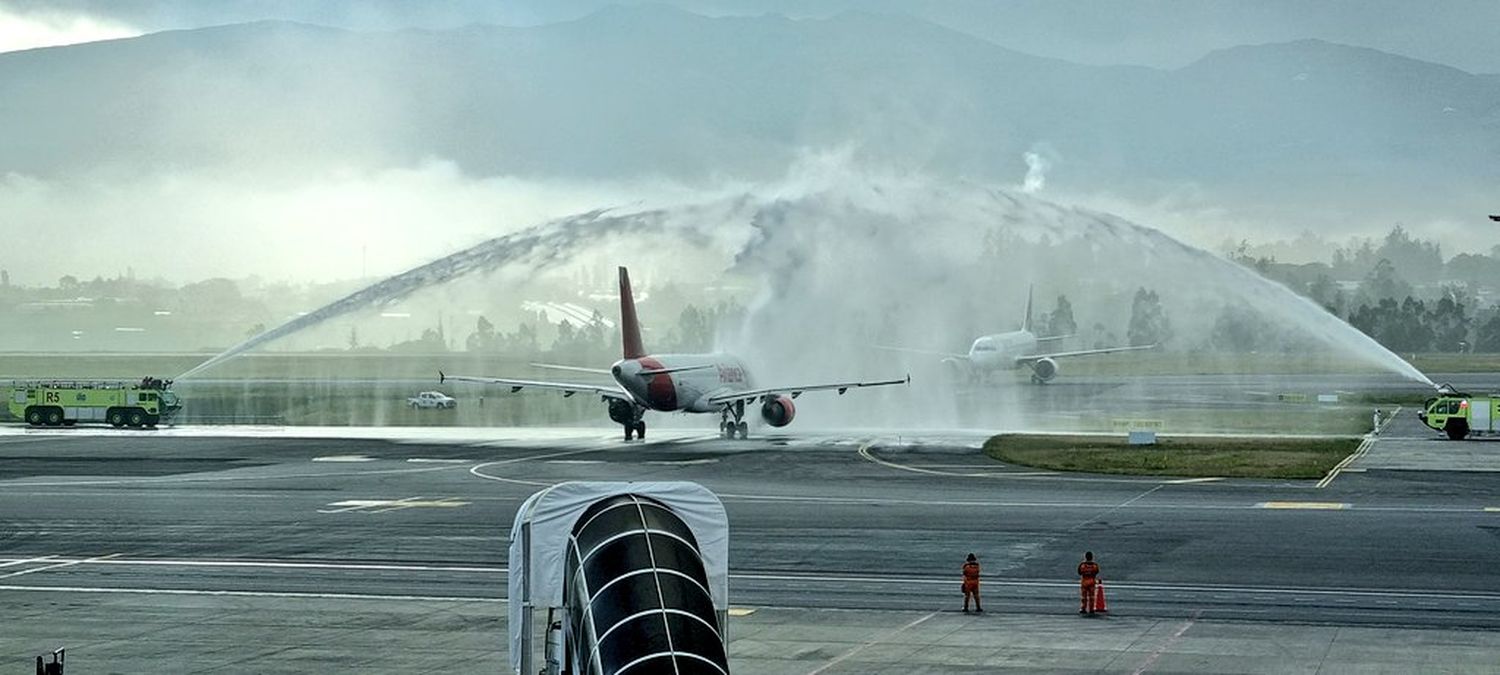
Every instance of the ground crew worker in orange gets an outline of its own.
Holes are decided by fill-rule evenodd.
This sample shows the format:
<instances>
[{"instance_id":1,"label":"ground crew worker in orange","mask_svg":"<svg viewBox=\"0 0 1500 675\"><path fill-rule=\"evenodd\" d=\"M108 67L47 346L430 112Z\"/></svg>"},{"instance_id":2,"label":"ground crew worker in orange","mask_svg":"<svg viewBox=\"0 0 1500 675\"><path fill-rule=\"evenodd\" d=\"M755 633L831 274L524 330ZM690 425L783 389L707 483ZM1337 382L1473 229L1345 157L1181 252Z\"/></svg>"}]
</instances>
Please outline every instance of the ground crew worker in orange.
<instances>
[{"instance_id":1,"label":"ground crew worker in orange","mask_svg":"<svg viewBox=\"0 0 1500 675\"><path fill-rule=\"evenodd\" d=\"M1095 588L1100 570L1099 566L1094 560L1093 552L1086 552L1083 561L1077 566L1077 572L1080 578L1080 594L1081 604L1079 613L1092 615L1096 613L1095 606Z\"/></svg>"},{"instance_id":2,"label":"ground crew worker in orange","mask_svg":"<svg viewBox=\"0 0 1500 675\"><path fill-rule=\"evenodd\" d=\"M968 614L971 595L977 612L983 612L979 591L980 566L975 555L970 553L962 567L962 589L964 596L964 612Z\"/></svg>"}]
</instances>

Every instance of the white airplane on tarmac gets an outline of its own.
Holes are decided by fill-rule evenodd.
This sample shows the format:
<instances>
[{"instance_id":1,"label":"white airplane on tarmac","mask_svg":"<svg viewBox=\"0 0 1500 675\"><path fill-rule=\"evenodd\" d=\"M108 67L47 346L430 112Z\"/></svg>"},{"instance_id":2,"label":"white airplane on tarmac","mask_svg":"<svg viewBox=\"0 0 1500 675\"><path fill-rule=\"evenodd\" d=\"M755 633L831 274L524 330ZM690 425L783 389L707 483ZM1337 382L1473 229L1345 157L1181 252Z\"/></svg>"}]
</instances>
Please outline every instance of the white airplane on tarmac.
<instances>
[{"instance_id":1,"label":"white airplane on tarmac","mask_svg":"<svg viewBox=\"0 0 1500 675\"><path fill-rule=\"evenodd\" d=\"M858 381L763 388L754 386L749 370L734 356L720 353L648 355L643 347L627 270L619 267L623 357L608 370L567 366L535 365L556 369L612 375L616 385L591 384L445 375L440 372L440 381L453 380L508 386L513 394L527 388L554 389L569 397L580 392L598 395L607 403L610 418L624 427L625 439L645 438L646 426L642 418L647 409L662 412L715 413L721 414L720 431L722 437L748 437L748 423L743 419L746 405L759 403L761 418L772 427L787 426L796 415L793 400L806 391L837 390L840 395L853 388L909 384L910 378L875 381Z\"/></svg>"},{"instance_id":2,"label":"white airplane on tarmac","mask_svg":"<svg viewBox=\"0 0 1500 675\"><path fill-rule=\"evenodd\" d=\"M1031 382L1044 385L1054 379L1059 373L1058 359L1082 356L1151 349L1156 345L1126 346L1084 350L1043 352L1041 347L1073 336L1037 337L1032 329L1032 290L1028 289L1025 313L1020 330L981 336L974 341L966 354L923 350L900 347L877 346L878 349L945 357L941 360L950 375L973 382L978 380L987 373L1002 370L1014 370L1024 366L1031 369Z\"/></svg>"}]
</instances>

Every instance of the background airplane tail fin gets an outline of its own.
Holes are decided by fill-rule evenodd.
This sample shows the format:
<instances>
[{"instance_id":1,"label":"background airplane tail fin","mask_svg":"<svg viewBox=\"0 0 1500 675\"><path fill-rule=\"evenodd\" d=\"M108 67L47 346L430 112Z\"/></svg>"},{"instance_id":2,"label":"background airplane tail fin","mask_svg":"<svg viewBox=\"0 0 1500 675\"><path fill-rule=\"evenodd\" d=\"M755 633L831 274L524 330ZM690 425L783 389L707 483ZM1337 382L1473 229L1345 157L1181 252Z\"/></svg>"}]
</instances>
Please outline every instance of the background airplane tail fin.
<instances>
[{"instance_id":1,"label":"background airplane tail fin","mask_svg":"<svg viewBox=\"0 0 1500 675\"><path fill-rule=\"evenodd\" d=\"M1021 329L1022 331L1033 332L1032 322L1033 306L1033 298L1034 284L1028 287L1028 293L1025 308L1025 312Z\"/></svg>"},{"instance_id":2,"label":"background airplane tail fin","mask_svg":"<svg viewBox=\"0 0 1500 675\"><path fill-rule=\"evenodd\" d=\"M633 296L627 269L622 266L619 270L619 286L620 300L621 330L623 349L623 358L628 359L640 358L646 355L642 342Z\"/></svg>"}]
</instances>

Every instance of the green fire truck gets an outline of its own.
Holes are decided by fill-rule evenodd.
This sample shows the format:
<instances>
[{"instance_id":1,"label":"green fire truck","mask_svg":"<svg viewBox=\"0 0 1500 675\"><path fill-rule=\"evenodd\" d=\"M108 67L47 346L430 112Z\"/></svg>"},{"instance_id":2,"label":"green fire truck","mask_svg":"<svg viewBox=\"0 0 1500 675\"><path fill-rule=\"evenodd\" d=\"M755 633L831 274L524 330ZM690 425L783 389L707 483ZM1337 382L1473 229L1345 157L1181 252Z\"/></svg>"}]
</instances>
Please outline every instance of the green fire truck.
<instances>
[{"instance_id":1,"label":"green fire truck","mask_svg":"<svg viewBox=\"0 0 1500 675\"><path fill-rule=\"evenodd\" d=\"M1456 391L1445 385L1440 390L1440 395L1426 401L1418 416L1428 427L1445 433L1451 440L1461 440L1471 435L1480 435L1500 431L1500 395L1474 396Z\"/></svg>"},{"instance_id":2,"label":"green fire truck","mask_svg":"<svg viewBox=\"0 0 1500 675\"><path fill-rule=\"evenodd\" d=\"M41 380L13 382L1 389L10 414L32 426L70 426L79 422L104 422L116 427L152 427L168 419L181 408L179 399L170 389L171 381L147 376L138 382Z\"/></svg>"}]
</instances>

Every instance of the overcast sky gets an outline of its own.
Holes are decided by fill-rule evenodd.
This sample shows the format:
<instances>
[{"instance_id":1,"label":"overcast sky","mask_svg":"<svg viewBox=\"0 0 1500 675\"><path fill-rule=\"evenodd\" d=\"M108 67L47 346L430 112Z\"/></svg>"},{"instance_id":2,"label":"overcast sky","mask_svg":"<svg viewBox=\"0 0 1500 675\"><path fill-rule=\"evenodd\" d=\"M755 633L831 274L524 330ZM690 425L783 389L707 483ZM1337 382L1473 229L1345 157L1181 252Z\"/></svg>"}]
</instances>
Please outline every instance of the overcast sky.
<instances>
[{"instance_id":1,"label":"overcast sky","mask_svg":"<svg viewBox=\"0 0 1500 675\"><path fill-rule=\"evenodd\" d=\"M1237 45L1315 38L1379 49L1483 73L1500 73L1496 28L1500 23L1500 0L1313 0L1140 0L1133 2L1062 0L936 0L921 2L890 0L680 0L666 3L704 14L824 16L852 9L914 15L1025 52L1093 64L1135 64L1166 68L1180 67L1215 49ZM357 29L443 28L476 23L530 25L577 18L610 4L638 4L627 0L277 0L0 0L0 51L130 36L148 32L269 19L281 19Z\"/></svg>"}]
</instances>

